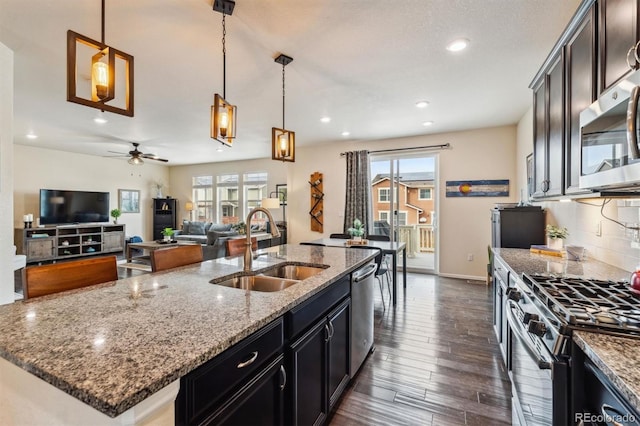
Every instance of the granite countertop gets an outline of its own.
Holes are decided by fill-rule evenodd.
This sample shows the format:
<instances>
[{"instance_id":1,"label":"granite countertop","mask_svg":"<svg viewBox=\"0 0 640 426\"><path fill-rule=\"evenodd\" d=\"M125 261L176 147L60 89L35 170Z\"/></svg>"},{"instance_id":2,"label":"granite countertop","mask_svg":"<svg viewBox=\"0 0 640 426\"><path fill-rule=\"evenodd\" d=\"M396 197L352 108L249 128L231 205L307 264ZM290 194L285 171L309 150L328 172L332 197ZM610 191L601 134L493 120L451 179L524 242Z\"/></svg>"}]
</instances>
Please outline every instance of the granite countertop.
<instances>
[{"instance_id":1,"label":"granite countertop","mask_svg":"<svg viewBox=\"0 0 640 426\"><path fill-rule=\"evenodd\" d=\"M272 321L348 273L363 265L376 254L372 251L297 245L283 245L262 250L252 266L256 272L286 261L310 265L330 265L321 273L279 292L255 292L209 284L210 279L242 272L242 257L216 259L169 271L137 276L88 288L0 306L0 356L109 416L115 417L186 374Z\"/></svg>"},{"instance_id":2,"label":"granite countertop","mask_svg":"<svg viewBox=\"0 0 640 426\"><path fill-rule=\"evenodd\" d=\"M628 338L593 332L573 331L573 339L582 349L585 353L606 375L621 393L632 405L636 410L640 411L640 339ZM550 274L558 276L562 275L603 280L628 281L632 273L590 258L580 262L550 256L535 254L526 249L518 249L502 248L493 250L495 254L501 257L513 272L519 275L523 273L532 274Z\"/></svg>"},{"instance_id":3,"label":"granite countertop","mask_svg":"<svg viewBox=\"0 0 640 426\"><path fill-rule=\"evenodd\" d=\"M605 334L580 331L575 331L572 338L580 348L584 351L586 356L606 375L626 399L636 410L640 412L640 349L638 339L620 337Z\"/></svg>"},{"instance_id":4,"label":"granite countertop","mask_svg":"<svg viewBox=\"0 0 640 426\"><path fill-rule=\"evenodd\" d=\"M569 276L585 278L590 278L602 280L615 280L613 281L629 280L631 272L616 267L596 260L588 258L582 261L572 261L565 258L531 253L528 249L500 248L493 248L494 253L502 258L510 269L520 277L523 273L562 276Z\"/></svg>"}]
</instances>

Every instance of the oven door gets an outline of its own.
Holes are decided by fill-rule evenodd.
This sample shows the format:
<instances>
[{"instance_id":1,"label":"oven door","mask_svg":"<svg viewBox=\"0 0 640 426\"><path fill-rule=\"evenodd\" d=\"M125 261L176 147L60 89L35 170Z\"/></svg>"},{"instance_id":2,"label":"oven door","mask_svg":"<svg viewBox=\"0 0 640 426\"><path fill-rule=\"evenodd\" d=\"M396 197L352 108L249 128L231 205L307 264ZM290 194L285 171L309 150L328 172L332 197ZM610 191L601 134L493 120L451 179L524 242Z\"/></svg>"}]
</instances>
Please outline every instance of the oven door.
<instances>
[{"instance_id":1,"label":"oven door","mask_svg":"<svg viewBox=\"0 0 640 426\"><path fill-rule=\"evenodd\" d=\"M545 338L551 338L550 333L540 336L529 331L529 324L524 324L533 312L526 312L533 304L524 302L518 303L513 300L508 300L506 306L506 315L511 337L511 364L513 425L546 425L551 426L568 424L568 376L567 363L560 361L550 353L544 342Z\"/></svg>"}]
</instances>

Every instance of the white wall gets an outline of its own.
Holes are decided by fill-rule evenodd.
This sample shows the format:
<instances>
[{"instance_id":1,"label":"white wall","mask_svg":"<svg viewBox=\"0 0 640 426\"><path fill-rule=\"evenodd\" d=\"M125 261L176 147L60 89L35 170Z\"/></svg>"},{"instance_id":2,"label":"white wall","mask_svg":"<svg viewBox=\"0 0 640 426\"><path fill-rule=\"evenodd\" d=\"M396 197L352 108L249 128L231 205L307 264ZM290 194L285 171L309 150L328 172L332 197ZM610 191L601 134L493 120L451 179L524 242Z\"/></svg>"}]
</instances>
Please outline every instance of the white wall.
<instances>
[{"instance_id":1,"label":"white wall","mask_svg":"<svg viewBox=\"0 0 640 426\"><path fill-rule=\"evenodd\" d=\"M0 304L10 303L14 301L13 262L13 163L13 65L13 52L0 42L0 229L4 230L0 234Z\"/></svg>"},{"instance_id":2,"label":"white wall","mask_svg":"<svg viewBox=\"0 0 640 426\"><path fill-rule=\"evenodd\" d=\"M300 200L294 204L290 202L288 213L291 220L289 228L289 241L297 242L327 236L331 233L342 232L345 191L346 166L344 158L339 156L340 152L365 149L370 150L423 146L450 143L453 148L439 152L439 265L438 270L440 275L483 279L486 275L487 247L490 243L490 210L495 203L512 202L517 199L515 188L516 168L513 160L516 155L516 126L507 126L469 131L386 140L347 143L341 142L314 147L300 147L297 151L297 159L290 178L289 199ZM445 197L445 181L462 179L508 179L512 182L509 197L475 197L471 198ZM325 194L324 203L324 234L310 232L309 203L309 176L316 171L323 173ZM467 261L467 254L473 254L474 261Z\"/></svg>"},{"instance_id":3,"label":"white wall","mask_svg":"<svg viewBox=\"0 0 640 426\"><path fill-rule=\"evenodd\" d=\"M235 173L240 174L248 172L268 172L268 192L275 191L275 186L279 184L287 184L287 175L293 164L273 160L269 159L264 159L241 161L234 161L170 167L170 186L172 189L172 196L178 199L179 203L179 220L188 218L189 214L184 208L185 202L192 201L192 176L215 176L220 174ZM275 221L282 221L282 208L271 212ZM241 149L240 142L232 148L235 149ZM289 219L289 209L286 210L287 219Z\"/></svg>"},{"instance_id":4,"label":"white wall","mask_svg":"<svg viewBox=\"0 0 640 426\"><path fill-rule=\"evenodd\" d=\"M13 210L12 227L23 228L22 216L30 212L37 218L39 210L39 192L40 188L71 190L102 191L110 191L110 210L118 207L118 189L140 190L140 213L123 213L117 222L126 225L126 236L140 235L145 240L152 240L152 198L156 195L152 187L153 182L169 182L168 166L154 164L149 160L141 166L129 165L125 159L114 159L31 147L20 145L14 145L14 167ZM171 195L171 187L164 191L164 195ZM40 138L46 138L45 134Z\"/></svg>"},{"instance_id":5,"label":"white wall","mask_svg":"<svg viewBox=\"0 0 640 426\"><path fill-rule=\"evenodd\" d=\"M534 203L546 209L546 222L568 228L569 234L565 244L584 246L587 250L587 255L593 258L629 271L633 270L640 262L640 249L632 247L632 237L631 232L601 216L600 211L604 199L584 199L565 203L553 201ZM518 125L518 153L517 164L519 177L526 176L525 158L527 154L533 152L532 108L520 121ZM632 201L614 200L605 205L604 215L610 218L627 223L640 223L640 200L636 199ZM601 223L601 236L596 236L596 226ZM526 178L519 183L521 188L526 188Z\"/></svg>"}]
</instances>

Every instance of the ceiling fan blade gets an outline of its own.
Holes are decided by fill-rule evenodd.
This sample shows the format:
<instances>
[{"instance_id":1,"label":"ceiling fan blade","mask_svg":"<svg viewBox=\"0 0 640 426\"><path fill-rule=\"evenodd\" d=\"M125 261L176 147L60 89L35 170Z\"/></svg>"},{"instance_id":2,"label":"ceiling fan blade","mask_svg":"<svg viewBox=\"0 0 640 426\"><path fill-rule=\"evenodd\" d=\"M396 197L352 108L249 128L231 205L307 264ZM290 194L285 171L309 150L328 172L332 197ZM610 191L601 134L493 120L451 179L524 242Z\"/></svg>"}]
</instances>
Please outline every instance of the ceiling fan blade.
<instances>
[{"instance_id":1,"label":"ceiling fan blade","mask_svg":"<svg viewBox=\"0 0 640 426\"><path fill-rule=\"evenodd\" d=\"M130 154L126 153L113 151L107 151L107 152L115 154L118 154L123 156L127 156Z\"/></svg>"},{"instance_id":2,"label":"ceiling fan blade","mask_svg":"<svg viewBox=\"0 0 640 426\"><path fill-rule=\"evenodd\" d=\"M154 161L168 162L168 160L167 159L159 158L158 156L151 154L141 154L140 156L143 158L147 159L156 160Z\"/></svg>"}]
</instances>

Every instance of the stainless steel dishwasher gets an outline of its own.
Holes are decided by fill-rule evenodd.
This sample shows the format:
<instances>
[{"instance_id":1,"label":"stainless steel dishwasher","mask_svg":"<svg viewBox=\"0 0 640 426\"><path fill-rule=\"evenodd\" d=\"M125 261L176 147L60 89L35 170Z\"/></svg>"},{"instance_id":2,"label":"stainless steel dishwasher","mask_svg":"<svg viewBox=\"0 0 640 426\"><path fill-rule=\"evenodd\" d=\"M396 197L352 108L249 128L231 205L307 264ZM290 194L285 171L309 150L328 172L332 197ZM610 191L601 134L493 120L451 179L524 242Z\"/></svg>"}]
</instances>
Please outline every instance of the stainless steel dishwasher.
<instances>
[{"instance_id":1,"label":"stainless steel dishwasher","mask_svg":"<svg viewBox=\"0 0 640 426\"><path fill-rule=\"evenodd\" d=\"M352 274L351 287L351 301L352 305L351 326L351 377L353 378L363 363L373 346L374 332L374 305L375 273L378 266L374 263L369 263Z\"/></svg>"}]
</instances>

